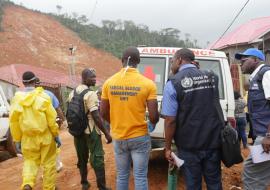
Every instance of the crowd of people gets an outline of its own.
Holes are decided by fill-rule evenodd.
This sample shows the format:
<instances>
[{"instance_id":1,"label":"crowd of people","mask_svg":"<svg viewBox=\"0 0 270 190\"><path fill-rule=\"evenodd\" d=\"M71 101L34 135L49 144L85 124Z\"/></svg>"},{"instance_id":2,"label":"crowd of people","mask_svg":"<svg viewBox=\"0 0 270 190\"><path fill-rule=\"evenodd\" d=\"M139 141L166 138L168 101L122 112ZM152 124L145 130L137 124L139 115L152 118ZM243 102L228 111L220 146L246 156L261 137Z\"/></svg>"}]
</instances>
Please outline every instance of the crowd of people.
<instances>
[{"instance_id":1,"label":"crowd of people","mask_svg":"<svg viewBox=\"0 0 270 190\"><path fill-rule=\"evenodd\" d=\"M149 132L153 131L160 117L165 118L165 157L171 165L175 165L175 160L172 156L172 144L176 144L178 157L185 161L181 169L183 173L187 190L202 190L202 176L209 190L222 190L221 159L221 138L220 134L225 122L218 115L222 108L219 102L218 77L213 72L200 69L199 62L195 61L195 55L190 49L184 48L176 51L171 61L171 74L164 88L161 114L158 110L157 88L154 82L140 74L137 67L140 62L140 53L136 47L129 47L123 52L122 61L123 68L107 80L97 92L93 88L96 82L96 73L94 69L84 69L81 74L82 82L70 94L67 101L71 110L79 106L78 115L82 109L87 122L79 134L72 133L78 161L77 166L80 173L82 190L87 190L91 186L87 178L88 171L87 166L88 160L95 172L98 190L109 190L110 188L106 186L104 156L101 134L103 133L107 143L113 143L117 174L116 186L118 190L127 190L129 186L129 178L131 170L133 170L135 190L149 190L147 177L148 169L148 163L151 150L151 140ZM11 103L10 118L10 128L17 151L22 153L24 161L22 174L23 180L21 189L30 190L34 188L35 180L40 166L43 168L43 190L56 190L56 173L62 166L59 156L59 149L61 145L59 134L59 126L66 119L54 94L39 86L39 80L32 71L26 71L21 78L25 88L16 93ZM246 125L247 121L245 107L248 107L248 118L253 128L253 132L255 136L254 145L261 144L265 153L269 154L270 150L270 66L264 64L265 56L259 49L251 48L241 53L236 53L235 58L240 60L242 72L246 74L251 74L247 104L238 92L234 93L236 108L235 115L239 137L242 141L244 149L248 146L246 134ZM266 190L270 182L270 161L254 164L250 155L244 162L243 179L244 190ZM70 115L75 116L71 111L67 116L67 125L73 126ZM148 114L148 120L145 119L146 109ZM70 131L77 128L70 127Z\"/></svg>"}]
</instances>

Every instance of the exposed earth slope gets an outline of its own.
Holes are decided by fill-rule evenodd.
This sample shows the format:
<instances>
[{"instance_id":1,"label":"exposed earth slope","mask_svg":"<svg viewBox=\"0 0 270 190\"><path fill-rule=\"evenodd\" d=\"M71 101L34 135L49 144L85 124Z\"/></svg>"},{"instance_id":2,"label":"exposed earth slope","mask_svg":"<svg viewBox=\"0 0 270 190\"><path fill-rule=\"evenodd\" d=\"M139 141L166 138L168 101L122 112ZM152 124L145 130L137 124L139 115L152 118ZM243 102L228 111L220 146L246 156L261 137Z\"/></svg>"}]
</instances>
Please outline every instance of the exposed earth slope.
<instances>
[{"instance_id":1,"label":"exposed earth slope","mask_svg":"<svg viewBox=\"0 0 270 190\"><path fill-rule=\"evenodd\" d=\"M73 44L78 47L75 52L76 74L79 74L83 68L92 67L96 69L98 77L102 80L106 79L114 73L121 67L120 60L112 55L101 50L98 50L90 46L84 42L74 33L49 16L17 6L7 6L5 9L2 24L3 32L0 32L0 66L11 64L26 64L38 66L62 72L68 73L70 64L72 59L69 49L70 45Z\"/></svg>"}]
</instances>

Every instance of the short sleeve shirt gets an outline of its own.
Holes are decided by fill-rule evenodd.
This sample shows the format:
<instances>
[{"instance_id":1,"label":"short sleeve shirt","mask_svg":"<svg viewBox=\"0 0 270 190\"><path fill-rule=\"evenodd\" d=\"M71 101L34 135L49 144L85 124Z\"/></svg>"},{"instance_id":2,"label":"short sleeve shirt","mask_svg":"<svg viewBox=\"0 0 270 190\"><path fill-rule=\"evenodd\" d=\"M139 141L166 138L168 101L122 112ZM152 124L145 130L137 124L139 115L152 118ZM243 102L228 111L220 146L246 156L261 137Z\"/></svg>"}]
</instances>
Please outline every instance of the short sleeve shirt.
<instances>
[{"instance_id":1,"label":"short sleeve shirt","mask_svg":"<svg viewBox=\"0 0 270 190\"><path fill-rule=\"evenodd\" d=\"M45 90L45 93L50 96L52 103L52 104L55 109L59 107L60 103L59 105L59 100L57 98L51 91Z\"/></svg>"}]
</instances>

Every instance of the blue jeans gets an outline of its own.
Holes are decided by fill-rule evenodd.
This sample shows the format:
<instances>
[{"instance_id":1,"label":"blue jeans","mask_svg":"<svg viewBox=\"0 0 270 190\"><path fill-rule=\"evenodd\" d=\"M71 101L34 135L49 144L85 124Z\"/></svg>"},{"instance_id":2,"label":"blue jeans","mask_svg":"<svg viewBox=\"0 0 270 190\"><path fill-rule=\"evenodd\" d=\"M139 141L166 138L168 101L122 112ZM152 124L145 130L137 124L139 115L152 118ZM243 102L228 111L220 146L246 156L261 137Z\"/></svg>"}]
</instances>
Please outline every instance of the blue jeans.
<instances>
[{"instance_id":1,"label":"blue jeans","mask_svg":"<svg viewBox=\"0 0 270 190\"><path fill-rule=\"evenodd\" d=\"M243 146L246 147L247 145L246 129L247 122L245 117L238 117L240 118L236 118L236 124L238 135L240 142L242 139Z\"/></svg>"},{"instance_id":2,"label":"blue jeans","mask_svg":"<svg viewBox=\"0 0 270 190\"><path fill-rule=\"evenodd\" d=\"M202 177L203 175L207 186L207 190L222 190L221 175L221 155L220 150L213 150L195 151L179 150L178 153L179 157L185 161L183 167L183 173L185 178L187 189L188 190L201 190L202 188Z\"/></svg>"},{"instance_id":3,"label":"blue jeans","mask_svg":"<svg viewBox=\"0 0 270 190\"><path fill-rule=\"evenodd\" d=\"M133 164L133 172L135 183L135 190L148 190L148 180L147 178L149 157L151 149L151 140L149 135L145 136L124 140L115 140L113 141L115 157L117 169L117 190L128 190L128 185L131 165L131 161Z\"/></svg>"}]
</instances>

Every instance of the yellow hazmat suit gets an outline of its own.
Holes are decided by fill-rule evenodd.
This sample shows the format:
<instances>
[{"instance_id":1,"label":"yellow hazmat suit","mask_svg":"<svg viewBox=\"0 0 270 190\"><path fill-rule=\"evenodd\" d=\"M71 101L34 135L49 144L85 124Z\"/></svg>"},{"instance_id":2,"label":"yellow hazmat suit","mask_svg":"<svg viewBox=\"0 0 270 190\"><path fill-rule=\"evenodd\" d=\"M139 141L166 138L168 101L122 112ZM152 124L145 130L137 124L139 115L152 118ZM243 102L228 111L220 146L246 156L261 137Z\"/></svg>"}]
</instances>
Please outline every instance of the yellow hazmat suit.
<instances>
[{"instance_id":1,"label":"yellow hazmat suit","mask_svg":"<svg viewBox=\"0 0 270 190\"><path fill-rule=\"evenodd\" d=\"M29 92L17 92L12 100L10 114L10 125L11 133L15 142L21 142L22 153L24 158L23 171L23 182L22 187L27 184L33 188L40 164L44 167L43 175L43 190L55 190L56 172L56 165L55 161L56 157L56 145L54 139L54 137L58 136L58 126L56 122L56 112L51 103L50 97L44 92L43 88L39 87Z\"/></svg>"}]
</instances>

